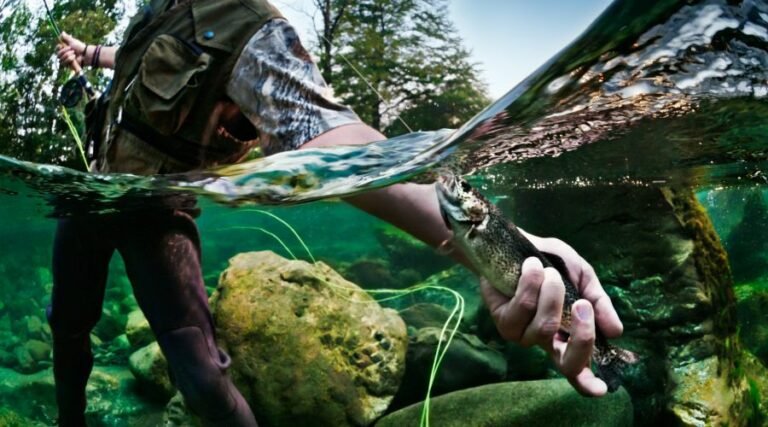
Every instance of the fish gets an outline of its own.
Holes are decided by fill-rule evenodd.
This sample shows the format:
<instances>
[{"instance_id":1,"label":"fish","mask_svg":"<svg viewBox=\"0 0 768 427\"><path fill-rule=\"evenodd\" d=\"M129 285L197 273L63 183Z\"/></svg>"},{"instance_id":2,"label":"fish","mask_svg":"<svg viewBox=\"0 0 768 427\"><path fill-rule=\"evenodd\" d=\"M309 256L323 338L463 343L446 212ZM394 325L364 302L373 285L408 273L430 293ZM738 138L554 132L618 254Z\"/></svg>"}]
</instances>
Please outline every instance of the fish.
<instances>
[{"instance_id":1,"label":"fish","mask_svg":"<svg viewBox=\"0 0 768 427\"><path fill-rule=\"evenodd\" d=\"M483 277L497 290L508 297L513 297L521 274L523 261L530 257L537 257L545 267L554 267L560 272L565 288L564 306L559 333L566 338L570 335L571 305L581 297L578 289L571 281L564 261L555 255L542 253L514 224L503 215L499 209L464 179L452 173L443 172L437 177L436 188L441 214L446 225L453 233L452 241L462 252ZM638 355L630 351L611 345L600 331L596 330L592 359L595 375L606 383L609 392L614 392L620 387L626 367L638 361Z\"/></svg>"}]
</instances>

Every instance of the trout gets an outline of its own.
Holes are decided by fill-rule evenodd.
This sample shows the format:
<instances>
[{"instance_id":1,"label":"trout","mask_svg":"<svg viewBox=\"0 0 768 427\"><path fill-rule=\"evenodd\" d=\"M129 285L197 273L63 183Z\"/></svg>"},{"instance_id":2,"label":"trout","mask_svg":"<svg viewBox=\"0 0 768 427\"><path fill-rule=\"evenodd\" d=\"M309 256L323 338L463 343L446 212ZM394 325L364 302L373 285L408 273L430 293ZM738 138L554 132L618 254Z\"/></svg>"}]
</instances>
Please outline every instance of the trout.
<instances>
[{"instance_id":1,"label":"trout","mask_svg":"<svg viewBox=\"0 0 768 427\"><path fill-rule=\"evenodd\" d=\"M545 267L554 267L560 272L565 288L565 299L560 327L560 331L565 337L569 336L572 304L580 298L579 290L570 279L564 261L556 256L542 253L520 232L516 226L505 218L497 207L489 201L465 180L452 174L443 174L438 179L436 186L441 213L446 224L453 232L453 241L461 250L482 276L497 290L508 297L513 297L520 277L523 261L529 257L537 257ZM617 391L622 381L622 372L627 365L634 363L638 360L637 355L629 351L611 345L600 331L596 330L595 342L592 355L596 376L605 382L609 392Z\"/></svg>"}]
</instances>

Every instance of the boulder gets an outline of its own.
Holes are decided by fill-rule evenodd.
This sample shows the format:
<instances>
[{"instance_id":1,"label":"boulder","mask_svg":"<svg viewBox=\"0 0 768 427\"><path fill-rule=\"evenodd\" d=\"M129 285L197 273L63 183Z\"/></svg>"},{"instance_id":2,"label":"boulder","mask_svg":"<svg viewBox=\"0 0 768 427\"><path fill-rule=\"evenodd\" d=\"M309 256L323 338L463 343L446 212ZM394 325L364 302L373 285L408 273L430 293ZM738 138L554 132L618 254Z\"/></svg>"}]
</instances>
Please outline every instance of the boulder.
<instances>
[{"instance_id":1,"label":"boulder","mask_svg":"<svg viewBox=\"0 0 768 427\"><path fill-rule=\"evenodd\" d=\"M321 262L313 265L302 261L289 261L271 252L242 253L231 259L211 300L220 345L231 355L232 363L230 371L236 384L254 409L261 426L299 425L330 426L368 425L386 410L399 386L404 372L407 338L405 325L395 311L381 308L369 295Z\"/></svg>"},{"instance_id":2,"label":"boulder","mask_svg":"<svg viewBox=\"0 0 768 427\"><path fill-rule=\"evenodd\" d=\"M129 313L125 328L125 334L127 337L132 349L137 349L146 346L155 340L154 335L142 311L137 309Z\"/></svg>"},{"instance_id":3,"label":"boulder","mask_svg":"<svg viewBox=\"0 0 768 427\"><path fill-rule=\"evenodd\" d=\"M36 362L38 362L50 359L52 349L49 343L38 340L32 339L27 341L24 346L33 360Z\"/></svg>"},{"instance_id":4,"label":"boulder","mask_svg":"<svg viewBox=\"0 0 768 427\"><path fill-rule=\"evenodd\" d=\"M157 343L154 342L133 353L129 359L129 369L136 379L139 390L158 403L166 403L177 392L169 379L167 362L162 353Z\"/></svg>"},{"instance_id":5,"label":"boulder","mask_svg":"<svg viewBox=\"0 0 768 427\"><path fill-rule=\"evenodd\" d=\"M489 347L473 335L457 332L454 336L436 373L431 394L435 396L449 392L505 380L507 373L507 363L502 353ZM410 338L406 360L406 376L391 407L399 408L424 399L426 394L439 339L443 328L442 327L428 327L420 329ZM446 345L450 332L450 328L443 336L442 346Z\"/></svg>"},{"instance_id":6,"label":"boulder","mask_svg":"<svg viewBox=\"0 0 768 427\"><path fill-rule=\"evenodd\" d=\"M482 426L487 427L532 426L544 427L579 426L624 427L633 423L633 407L628 393L622 387L616 392L600 398L589 398L579 395L565 379L519 382L510 382L487 385L458 391L433 398L429 410L429 425L444 427ZM387 415L376 423L375 427L419 426L424 403L418 403Z\"/></svg>"}]
</instances>

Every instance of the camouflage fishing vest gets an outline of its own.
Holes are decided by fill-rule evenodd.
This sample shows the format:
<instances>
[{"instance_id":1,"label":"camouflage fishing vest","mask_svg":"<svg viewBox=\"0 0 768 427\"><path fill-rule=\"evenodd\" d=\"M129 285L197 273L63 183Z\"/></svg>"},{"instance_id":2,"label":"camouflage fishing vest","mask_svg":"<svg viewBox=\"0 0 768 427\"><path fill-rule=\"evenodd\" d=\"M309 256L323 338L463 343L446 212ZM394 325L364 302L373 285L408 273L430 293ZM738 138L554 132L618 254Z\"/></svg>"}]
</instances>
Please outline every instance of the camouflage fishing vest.
<instances>
[{"instance_id":1,"label":"camouflage fishing vest","mask_svg":"<svg viewBox=\"0 0 768 427\"><path fill-rule=\"evenodd\" d=\"M155 0L131 20L123 43L117 52L114 78L103 102L106 108L97 151L95 170L105 173L112 172L147 174L179 172L238 161L254 146L255 140L240 140L221 124L224 117L235 106L226 99L226 84L237 59L251 37L266 21L280 16L279 12L265 0L179 0L179 4L169 8L173 0Z\"/></svg>"}]
</instances>

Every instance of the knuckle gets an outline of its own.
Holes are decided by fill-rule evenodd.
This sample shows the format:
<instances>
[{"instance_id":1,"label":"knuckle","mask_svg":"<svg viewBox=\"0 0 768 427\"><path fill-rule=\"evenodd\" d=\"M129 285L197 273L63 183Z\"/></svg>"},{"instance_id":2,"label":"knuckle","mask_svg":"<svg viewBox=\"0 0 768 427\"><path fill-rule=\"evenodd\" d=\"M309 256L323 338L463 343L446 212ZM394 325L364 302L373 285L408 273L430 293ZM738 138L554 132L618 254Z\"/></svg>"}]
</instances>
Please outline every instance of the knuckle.
<instances>
[{"instance_id":1,"label":"knuckle","mask_svg":"<svg viewBox=\"0 0 768 427\"><path fill-rule=\"evenodd\" d=\"M517 302L518 307L523 310L530 312L535 312L538 306L538 299L534 296L527 295L521 297Z\"/></svg>"},{"instance_id":2,"label":"knuckle","mask_svg":"<svg viewBox=\"0 0 768 427\"><path fill-rule=\"evenodd\" d=\"M551 284L558 284L563 285L563 281L561 276L559 272L555 268L551 267L544 268L544 282Z\"/></svg>"},{"instance_id":3,"label":"knuckle","mask_svg":"<svg viewBox=\"0 0 768 427\"><path fill-rule=\"evenodd\" d=\"M560 323L559 320L549 318L541 321L538 326L536 331L539 338L548 340L552 338L558 331L560 327Z\"/></svg>"}]
</instances>

